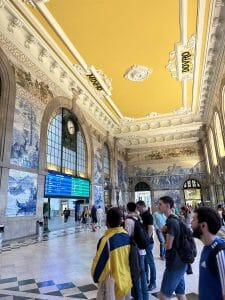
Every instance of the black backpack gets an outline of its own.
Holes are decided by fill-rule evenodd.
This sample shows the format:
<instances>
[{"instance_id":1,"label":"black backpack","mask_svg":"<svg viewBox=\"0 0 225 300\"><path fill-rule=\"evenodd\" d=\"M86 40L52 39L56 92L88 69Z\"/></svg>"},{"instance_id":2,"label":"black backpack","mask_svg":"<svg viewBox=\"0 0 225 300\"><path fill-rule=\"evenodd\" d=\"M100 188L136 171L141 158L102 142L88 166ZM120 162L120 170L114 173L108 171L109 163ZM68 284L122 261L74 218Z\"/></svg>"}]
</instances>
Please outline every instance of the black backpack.
<instances>
[{"instance_id":1,"label":"black backpack","mask_svg":"<svg viewBox=\"0 0 225 300\"><path fill-rule=\"evenodd\" d=\"M216 256L219 252L220 251L225 249L225 241L224 243L220 243L215 246L210 253L207 260L207 265L209 269L209 270L213 276L217 276L219 273L217 261Z\"/></svg>"},{"instance_id":2,"label":"black backpack","mask_svg":"<svg viewBox=\"0 0 225 300\"><path fill-rule=\"evenodd\" d=\"M138 220L132 217L127 217L127 219L132 219L135 223L133 237L134 242L136 243L139 249L146 249L147 247L150 243L150 239L147 231L142 223Z\"/></svg>"},{"instance_id":3,"label":"black backpack","mask_svg":"<svg viewBox=\"0 0 225 300\"><path fill-rule=\"evenodd\" d=\"M175 241L176 249L181 259L184 263L192 264L193 263L195 258L197 255L197 250L195 242L193 237L192 232L186 225L185 223L176 217L174 216L179 223L180 232L178 241Z\"/></svg>"}]
</instances>

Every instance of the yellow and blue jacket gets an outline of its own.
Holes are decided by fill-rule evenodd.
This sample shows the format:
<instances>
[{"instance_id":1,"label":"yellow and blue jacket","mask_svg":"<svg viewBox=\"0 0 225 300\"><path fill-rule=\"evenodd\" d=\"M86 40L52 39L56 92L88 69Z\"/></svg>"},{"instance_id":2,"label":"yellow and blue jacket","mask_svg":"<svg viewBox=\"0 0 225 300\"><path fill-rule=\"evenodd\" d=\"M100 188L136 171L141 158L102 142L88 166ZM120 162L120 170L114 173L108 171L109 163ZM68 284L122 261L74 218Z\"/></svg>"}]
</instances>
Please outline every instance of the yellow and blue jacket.
<instances>
[{"instance_id":1,"label":"yellow and blue jacket","mask_svg":"<svg viewBox=\"0 0 225 300\"><path fill-rule=\"evenodd\" d=\"M130 246L130 238L126 231L121 227L117 227L115 228L111 228L106 231L103 236L100 240L98 246L97 252L94 258L91 271L95 283L104 281L109 273L110 272L115 281L115 293L117 298L121 298L125 296L130 290L132 286L132 282L131 278L129 262ZM109 240L110 248L110 256L108 249L107 240Z\"/></svg>"}]
</instances>

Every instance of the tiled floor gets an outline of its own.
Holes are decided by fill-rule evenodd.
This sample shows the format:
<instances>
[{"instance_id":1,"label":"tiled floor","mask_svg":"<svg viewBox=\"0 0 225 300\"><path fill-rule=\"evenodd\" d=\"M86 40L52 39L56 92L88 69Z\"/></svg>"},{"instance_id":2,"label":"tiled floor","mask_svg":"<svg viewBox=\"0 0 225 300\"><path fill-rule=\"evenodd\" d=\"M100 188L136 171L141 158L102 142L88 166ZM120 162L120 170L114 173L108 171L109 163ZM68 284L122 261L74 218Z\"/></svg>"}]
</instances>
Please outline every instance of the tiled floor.
<instances>
[{"instance_id":1,"label":"tiled floor","mask_svg":"<svg viewBox=\"0 0 225 300\"><path fill-rule=\"evenodd\" d=\"M92 299L96 298L97 288L91 277L90 271L92 260L96 250L96 244L102 233L103 229L93 232L86 230L82 231L78 228L69 228L55 232L51 232L42 238L36 238L22 239L15 241L4 243L2 252L0 255L0 299ZM188 300L196 300L198 287L198 265L199 255L193 266L194 274L186 276L186 290ZM152 292L151 299L156 299L159 290L165 263L159 259L159 249L157 239L154 249L155 260L157 271L157 289ZM202 247L201 243L197 240L198 250L199 254Z\"/></svg>"}]
</instances>

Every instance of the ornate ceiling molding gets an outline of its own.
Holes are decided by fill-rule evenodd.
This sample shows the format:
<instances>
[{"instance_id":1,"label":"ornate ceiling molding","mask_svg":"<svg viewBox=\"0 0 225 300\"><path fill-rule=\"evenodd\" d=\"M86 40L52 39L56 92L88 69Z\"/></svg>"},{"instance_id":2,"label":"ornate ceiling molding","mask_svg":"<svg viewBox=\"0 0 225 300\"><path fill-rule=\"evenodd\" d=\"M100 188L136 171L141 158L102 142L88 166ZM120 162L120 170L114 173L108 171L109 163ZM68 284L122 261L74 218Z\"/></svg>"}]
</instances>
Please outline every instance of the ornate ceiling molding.
<instances>
[{"instance_id":1,"label":"ornate ceiling molding","mask_svg":"<svg viewBox=\"0 0 225 300\"><path fill-rule=\"evenodd\" d=\"M1 18L0 23L0 36L1 46L5 51L15 65L20 64L24 66L24 68L33 74L34 78L38 78L42 81L49 85L55 96L62 96L74 99L76 96L78 105L81 101L92 103L87 107L90 108L89 114L92 113L97 122L103 118L103 127L110 130L117 124L117 120L109 111L104 104L100 103L100 100L92 87L87 84L82 85L84 82L83 78L74 69L73 65L63 64L61 57L56 55L49 46L42 39L37 32L33 30L22 16L11 6L12 4L5 1L5 5L1 7L4 18ZM13 28L13 30L8 30L9 23ZM10 20L17 20L13 23ZM13 26L19 23L20 26Z\"/></svg>"},{"instance_id":2,"label":"ornate ceiling molding","mask_svg":"<svg viewBox=\"0 0 225 300\"><path fill-rule=\"evenodd\" d=\"M219 82L218 78L219 76L219 72L224 58L222 58L225 46L225 32L224 28L225 22L225 13L224 0L220 1L214 0L212 3L212 9L211 16L209 21L207 39L206 44L207 46L205 51L206 53L205 58L202 75L202 81L200 93L199 109L201 114L204 118L205 123L209 120L208 115L212 106L213 100L215 94L216 86Z\"/></svg>"},{"instance_id":3,"label":"ornate ceiling molding","mask_svg":"<svg viewBox=\"0 0 225 300\"><path fill-rule=\"evenodd\" d=\"M167 135L153 136L152 136L148 138L136 138L138 137L131 138L119 139L120 142L123 147L130 149L139 149L145 147L145 148L166 146L171 145L181 145L186 142L191 143L195 143L200 140L199 139L199 134L198 130L196 131L190 131L186 133L180 133Z\"/></svg>"},{"instance_id":4,"label":"ornate ceiling molding","mask_svg":"<svg viewBox=\"0 0 225 300\"><path fill-rule=\"evenodd\" d=\"M150 69L147 67L139 65L133 65L125 72L124 77L125 78L129 80L139 82L144 80L149 77L149 76L152 72L152 69Z\"/></svg>"},{"instance_id":5,"label":"ornate ceiling molding","mask_svg":"<svg viewBox=\"0 0 225 300\"><path fill-rule=\"evenodd\" d=\"M36 7L36 4L39 3L45 3L51 1L49 0L22 0L23 2L29 4L33 7Z\"/></svg>"},{"instance_id":6,"label":"ornate ceiling molding","mask_svg":"<svg viewBox=\"0 0 225 300\"><path fill-rule=\"evenodd\" d=\"M186 79L193 79L194 60L195 50L196 36L194 35L193 34L187 42L187 44L177 43L175 45L175 50L170 52L169 57L169 62L166 68L171 72L171 76L176 79L182 81Z\"/></svg>"},{"instance_id":7,"label":"ornate ceiling molding","mask_svg":"<svg viewBox=\"0 0 225 300\"><path fill-rule=\"evenodd\" d=\"M198 129L201 127L201 121L198 115L192 115L189 110L182 107L171 114L161 115L154 113L150 113L147 117L138 119L115 117L104 104L97 92L87 81L86 72L91 70L89 69L85 70L81 67L79 71L68 60L52 42L50 38L51 48L41 37L37 31L35 31L26 19L16 11L11 2L4 0L5 5L0 7L5 11L1 14L0 25L0 38L1 46L12 60L14 64L22 65L37 78L49 85L55 96L62 96L73 99L73 105L78 105L84 113L89 124L93 124L100 131L104 132L104 134L108 131L111 136L117 138L120 145L126 148L151 147L157 145L161 146L186 141L197 140ZM12 31L8 31L9 20L13 20L14 17L21 21L20 26L14 26ZM110 89L110 81L100 70L96 70L101 80L105 82L107 89ZM44 40L48 40L47 33ZM190 130L190 135L187 131Z\"/></svg>"}]
</instances>

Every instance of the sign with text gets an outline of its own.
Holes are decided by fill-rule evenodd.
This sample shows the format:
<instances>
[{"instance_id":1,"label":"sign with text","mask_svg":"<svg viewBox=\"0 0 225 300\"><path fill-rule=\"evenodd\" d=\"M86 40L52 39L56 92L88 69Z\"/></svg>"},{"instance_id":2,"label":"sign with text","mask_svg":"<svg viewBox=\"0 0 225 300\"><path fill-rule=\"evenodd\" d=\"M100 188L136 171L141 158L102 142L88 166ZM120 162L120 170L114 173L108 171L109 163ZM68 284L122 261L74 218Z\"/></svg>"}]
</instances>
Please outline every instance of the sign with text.
<instances>
[{"instance_id":1,"label":"sign with text","mask_svg":"<svg viewBox=\"0 0 225 300\"><path fill-rule=\"evenodd\" d=\"M61 198L59 197L78 198L88 198L90 195L90 181L87 179L82 178L64 174L62 174L54 172L48 172L48 174L45 179L45 197L56 197Z\"/></svg>"}]
</instances>

